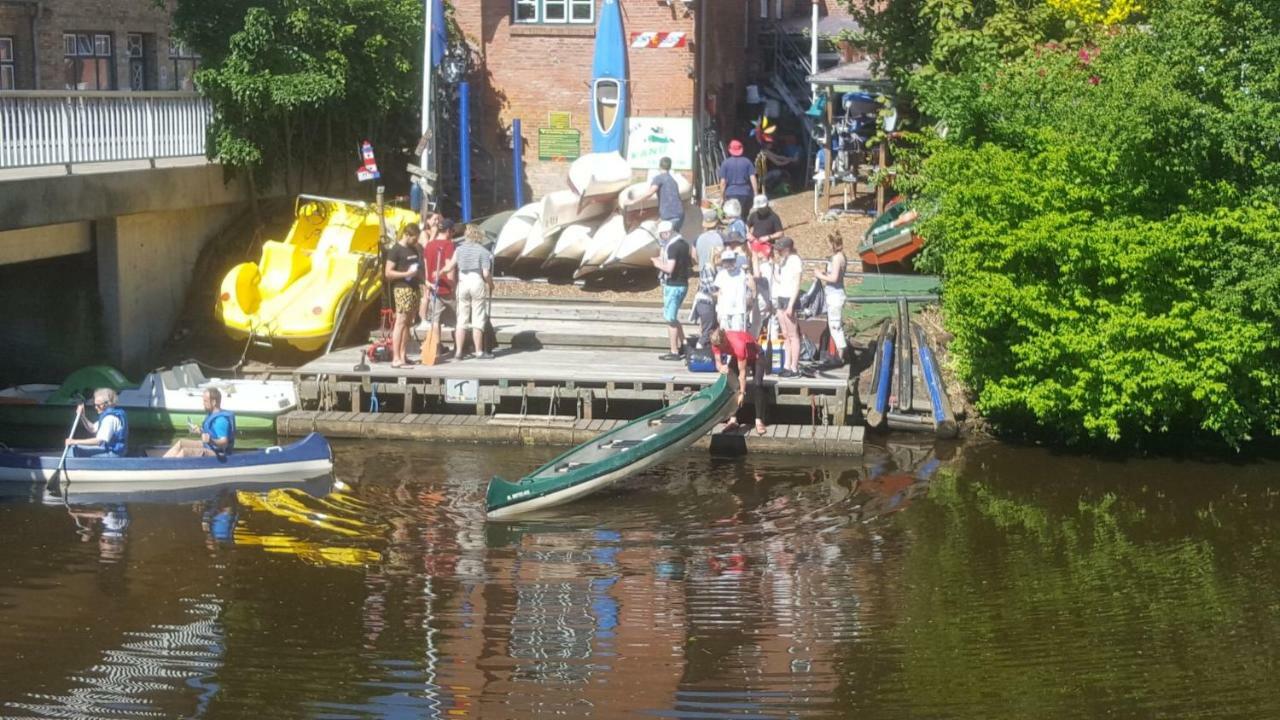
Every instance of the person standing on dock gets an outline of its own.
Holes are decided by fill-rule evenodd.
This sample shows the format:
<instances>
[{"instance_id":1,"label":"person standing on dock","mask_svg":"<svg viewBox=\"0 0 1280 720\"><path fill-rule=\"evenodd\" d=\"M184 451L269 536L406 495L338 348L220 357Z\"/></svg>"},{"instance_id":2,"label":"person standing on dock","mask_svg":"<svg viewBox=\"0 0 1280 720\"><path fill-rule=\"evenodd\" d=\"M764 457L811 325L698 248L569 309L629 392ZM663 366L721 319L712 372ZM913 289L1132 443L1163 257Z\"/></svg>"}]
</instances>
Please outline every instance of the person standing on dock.
<instances>
[{"instance_id":1,"label":"person standing on dock","mask_svg":"<svg viewBox=\"0 0 1280 720\"><path fill-rule=\"evenodd\" d=\"M847 342L843 328L843 309L846 299L846 293L844 285L844 277L847 267L847 261L844 251L844 243L842 235L837 231L828 236L828 240L832 254L825 268L814 269L814 275L817 280L823 282L829 332L842 365L844 361Z\"/></svg>"},{"instance_id":2,"label":"person standing on dock","mask_svg":"<svg viewBox=\"0 0 1280 720\"><path fill-rule=\"evenodd\" d=\"M455 243L453 239L454 223L448 219L438 219L435 223L429 224L427 228L434 228L435 233L426 235L428 239L423 251L423 260L426 270L426 278L427 290L422 293L419 310L420 323L417 329L424 338L425 333L433 329L437 337L443 337L441 333L442 322L445 317L454 315L454 287L456 280L455 276L440 272L455 254Z\"/></svg>"},{"instance_id":3,"label":"person standing on dock","mask_svg":"<svg viewBox=\"0 0 1280 720\"><path fill-rule=\"evenodd\" d=\"M165 452L164 458L218 457L223 458L234 449L236 432L234 414L221 408L221 392L216 388L206 388L202 394L202 403L207 416L198 428L188 422L189 431L200 433L200 440L179 439Z\"/></svg>"},{"instance_id":4,"label":"person standing on dock","mask_svg":"<svg viewBox=\"0 0 1280 720\"><path fill-rule=\"evenodd\" d=\"M83 412L83 405L77 408L80 426L95 436L90 438L80 439L66 439L65 444L72 448L73 455L78 458L95 457L124 457L127 451L128 433L127 418L124 411L116 406L117 398L116 391L110 388L96 389L93 395L93 405L98 413L98 421L89 421Z\"/></svg>"},{"instance_id":5,"label":"person standing on dock","mask_svg":"<svg viewBox=\"0 0 1280 720\"><path fill-rule=\"evenodd\" d=\"M767 195L756 195L753 201L752 211L747 220L747 224L750 228L749 239L773 243L782 237L784 228L782 220L771 207Z\"/></svg>"},{"instance_id":6,"label":"person standing on dock","mask_svg":"<svg viewBox=\"0 0 1280 720\"><path fill-rule=\"evenodd\" d=\"M661 356L661 360L681 360L685 355L686 339L679 318L679 310L688 292L688 282L695 257L688 243L676 230L670 221L661 221L658 226L660 249L659 255L651 260L658 270L663 292L663 317L668 326L670 352Z\"/></svg>"},{"instance_id":7,"label":"person standing on dock","mask_svg":"<svg viewBox=\"0 0 1280 720\"><path fill-rule=\"evenodd\" d=\"M671 222L676 228L680 228L683 223L685 210L677 182L671 174L672 162L671 157L662 157L659 162L660 172L651 179L650 186L647 191L632 203L642 201L656 194L658 199L659 220Z\"/></svg>"},{"instance_id":8,"label":"person standing on dock","mask_svg":"<svg viewBox=\"0 0 1280 720\"><path fill-rule=\"evenodd\" d=\"M493 354L484 348L483 341L484 328L488 317L488 301L493 289L493 254L483 246L483 231L475 225L467 227L464 242L457 247L454 255L440 272L445 276L457 271L457 320L455 332L455 359L463 360L467 328L471 330L476 356L480 359L493 359Z\"/></svg>"},{"instance_id":9,"label":"person standing on dock","mask_svg":"<svg viewBox=\"0 0 1280 720\"><path fill-rule=\"evenodd\" d=\"M388 251L384 271L385 279L391 283L395 308L395 322L392 335L392 354L391 367L399 369L409 365L406 355L410 325L420 303L420 287L422 275L421 249L418 244L419 230L418 225L410 223L404 227L396 244Z\"/></svg>"},{"instance_id":10,"label":"person standing on dock","mask_svg":"<svg viewBox=\"0 0 1280 720\"><path fill-rule=\"evenodd\" d=\"M803 271L803 263L794 250L794 241L788 237L782 237L776 242L775 278L773 282L773 298L776 315L784 341L784 368L778 375L784 378L799 377L798 369L800 346L799 332L796 317L796 307L800 292L800 282Z\"/></svg>"},{"instance_id":11,"label":"person standing on dock","mask_svg":"<svg viewBox=\"0 0 1280 720\"><path fill-rule=\"evenodd\" d=\"M744 156L744 148L741 141L734 139L728 145L728 157L723 161L719 169L721 180L720 186L723 203L727 204L731 200L738 200L740 209L748 206L756 194L760 192L755 164Z\"/></svg>"},{"instance_id":12,"label":"person standing on dock","mask_svg":"<svg viewBox=\"0 0 1280 720\"><path fill-rule=\"evenodd\" d=\"M700 329L698 344L699 349L707 349L710 345L710 335L716 326L717 318L714 291L714 282L718 268L718 256L725 243L719 224L718 214L712 208L702 212L702 223L703 231L695 242L699 273L698 291L695 297L692 312L693 319L699 323Z\"/></svg>"},{"instance_id":13,"label":"person standing on dock","mask_svg":"<svg viewBox=\"0 0 1280 720\"><path fill-rule=\"evenodd\" d=\"M748 332L747 311L752 298L754 284L750 275L744 269L740 262L741 252L731 247L723 251L720 258L720 267L716 273L712 282L715 294L715 307L718 315L717 325L727 331Z\"/></svg>"}]
</instances>

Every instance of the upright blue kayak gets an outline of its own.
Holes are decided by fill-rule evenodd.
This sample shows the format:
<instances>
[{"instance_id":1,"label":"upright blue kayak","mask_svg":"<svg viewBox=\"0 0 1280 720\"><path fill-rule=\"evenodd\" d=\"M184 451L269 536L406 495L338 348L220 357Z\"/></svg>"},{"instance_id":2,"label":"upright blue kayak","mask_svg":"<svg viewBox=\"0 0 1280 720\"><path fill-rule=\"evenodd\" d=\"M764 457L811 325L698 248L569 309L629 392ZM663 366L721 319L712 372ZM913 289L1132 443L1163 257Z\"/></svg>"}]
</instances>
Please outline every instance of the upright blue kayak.
<instances>
[{"instance_id":1,"label":"upright blue kayak","mask_svg":"<svg viewBox=\"0 0 1280 720\"><path fill-rule=\"evenodd\" d=\"M595 40L591 104L592 118L592 153L624 152L627 109L627 45L623 30L622 18L618 0L603 0Z\"/></svg>"}]
</instances>

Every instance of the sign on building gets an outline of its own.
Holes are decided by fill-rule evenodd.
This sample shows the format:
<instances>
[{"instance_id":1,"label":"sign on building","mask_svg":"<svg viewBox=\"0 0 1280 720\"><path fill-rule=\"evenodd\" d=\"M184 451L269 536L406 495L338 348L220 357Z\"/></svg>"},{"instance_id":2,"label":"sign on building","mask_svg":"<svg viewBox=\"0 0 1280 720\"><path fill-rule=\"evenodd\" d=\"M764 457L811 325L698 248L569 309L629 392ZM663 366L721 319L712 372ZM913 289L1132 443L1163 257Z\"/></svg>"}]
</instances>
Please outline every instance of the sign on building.
<instances>
[{"instance_id":1,"label":"sign on building","mask_svg":"<svg viewBox=\"0 0 1280 720\"><path fill-rule=\"evenodd\" d=\"M691 170L693 166L694 144L693 118L630 117L627 138L627 159L632 168L657 169L661 157L671 157L674 170Z\"/></svg>"}]
</instances>

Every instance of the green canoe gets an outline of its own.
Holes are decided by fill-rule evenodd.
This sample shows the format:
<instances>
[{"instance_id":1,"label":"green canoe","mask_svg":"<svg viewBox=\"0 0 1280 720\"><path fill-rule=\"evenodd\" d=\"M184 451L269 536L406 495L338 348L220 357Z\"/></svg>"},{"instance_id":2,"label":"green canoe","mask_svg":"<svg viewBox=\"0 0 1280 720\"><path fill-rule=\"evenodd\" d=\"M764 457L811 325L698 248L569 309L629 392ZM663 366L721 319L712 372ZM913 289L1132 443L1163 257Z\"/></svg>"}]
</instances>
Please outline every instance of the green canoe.
<instances>
[{"instance_id":1,"label":"green canoe","mask_svg":"<svg viewBox=\"0 0 1280 720\"><path fill-rule=\"evenodd\" d=\"M723 374L714 384L667 407L639 418L562 454L515 483L495 477L489 483L486 498L488 518L501 519L540 509L561 505L606 488L632 474L672 458L710 431L733 411L737 381Z\"/></svg>"}]
</instances>

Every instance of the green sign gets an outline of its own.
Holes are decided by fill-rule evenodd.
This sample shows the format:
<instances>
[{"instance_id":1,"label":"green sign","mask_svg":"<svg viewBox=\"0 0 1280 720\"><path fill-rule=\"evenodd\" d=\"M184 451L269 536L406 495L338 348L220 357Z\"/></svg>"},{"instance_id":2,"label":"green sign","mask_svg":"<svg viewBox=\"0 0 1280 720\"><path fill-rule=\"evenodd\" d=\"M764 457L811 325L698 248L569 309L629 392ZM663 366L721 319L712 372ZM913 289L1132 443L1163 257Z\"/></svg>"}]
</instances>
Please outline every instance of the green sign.
<instances>
[{"instance_id":1,"label":"green sign","mask_svg":"<svg viewBox=\"0 0 1280 720\"><path fill-rule=\"evenodd\" d=\"M540 160L553 160L576 159L581 155L581 132L575 129L541 128L538 133L539 147L538 155Z\"/></svg>"}]
</instances>

